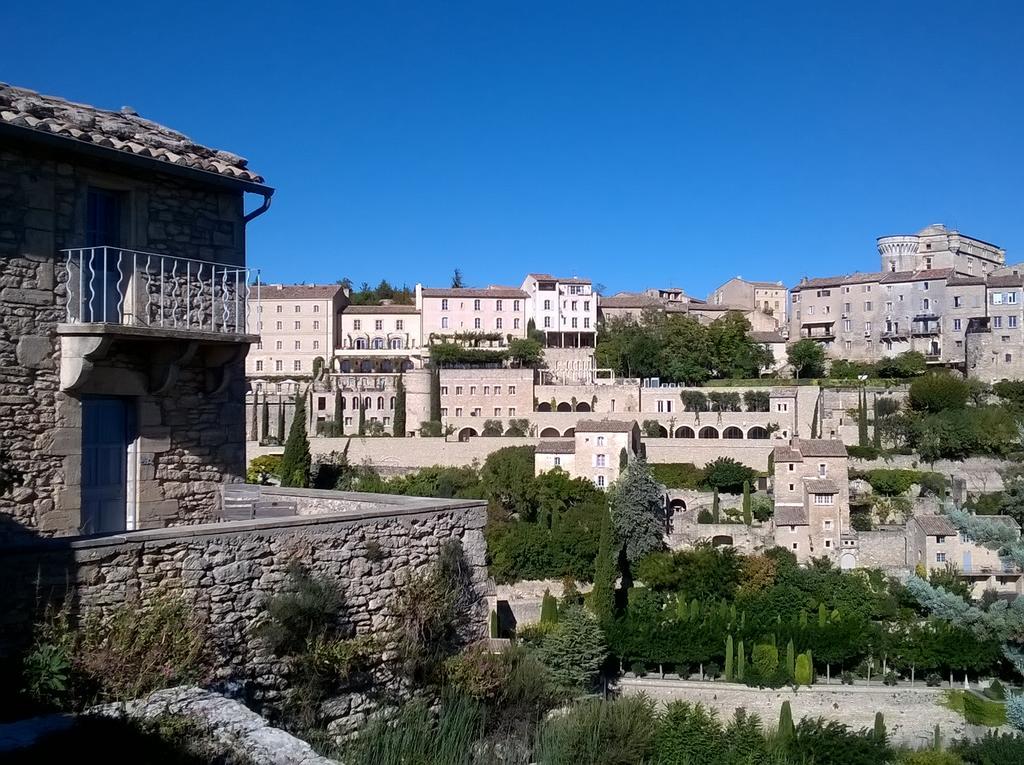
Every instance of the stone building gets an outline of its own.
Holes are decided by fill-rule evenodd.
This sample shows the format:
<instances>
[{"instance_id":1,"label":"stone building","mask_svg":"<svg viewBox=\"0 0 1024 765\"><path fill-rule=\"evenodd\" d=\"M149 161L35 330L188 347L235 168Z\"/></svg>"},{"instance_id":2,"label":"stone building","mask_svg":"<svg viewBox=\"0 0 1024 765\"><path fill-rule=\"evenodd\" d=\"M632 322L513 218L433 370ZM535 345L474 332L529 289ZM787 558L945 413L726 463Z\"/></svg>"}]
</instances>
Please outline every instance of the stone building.
<instances>
[{"instance_id":1,"label":"stone building","mask_svg":"<svg viewBox=\"0 0 1024 765\"><path fill-rule=\"evenodd\" d=\"M503 429L514 419L530 419L534 403L533 390L534 373L532 369L494 368L455 369L442 369L439 374L440 396L442 422L453 427L459 438L464 439L481 435L487 419L502 422Z\"/></svg>"},{"instance_id":2,"label":"stone building","mask_svg":"<svg viewBox=\"0 0 1024 765\"><path fill-rule=\"evenodd\" d=\"M982 546L957 529L945 515L916 515L909 519L906 529L906 564L911 571L920 566L926 573L951 567L972 584L974 597L979 597L987 589L993 589L1002 594L1021 595L1024 591L1024 572L1009 559L1001 558L997 551ZM1014 519L1008 516L989 516L990 520L1005 523L1020 538L1020 528Z\"/></svg>"},{"instance_id":3,"label":"stone building","mask_svg":"<svg viewBox=\"0 0 1024 765\"><path fill-rule=\"evenodd\" d=\"M326 367L334 352L341 312L347 301L340 285L298 285L264 284L252 295L254 304L249 317L250 333L261 337L246 359L246 374L250 377L268 378L295 377L308 377L313 374L316 360Z\"/></svg>"},{"instance_id":4,"label":"stone building","mask_svg":"<svg viewBox=\"0 0 1024 765\"><path fill-rule=\"evenodd\" d=\"M843 537L850 532L848 457L845 445L839 440L793 438L787 446L777 446L772 452L775 511L773 521L775 544L792 551L801 563L823 556L838 561Z\"/></svg>"},{"instance_id":5,"label":"stone building","mask_svg":"<svg viewBox=\"0 0 1024 765\"><path fill-rule=\"evenodd\" d=\"M772 282L764 281L750 281L738 276L727 281L713 291L706 300L709 305L728 306L748 312L757 311L773 319L775 326L764 330L776 329L786 325L787 289L781 281Z\"/></svg>"},{"instance_id":6,"label":"stone building","mask_svg":"<svg viewBox=\"0 0 1024 765\"><path fill-rule=\"evenodd\" d=\"M16 523L4 529L47 535L75 535L209 520L219 505L219 484L242 479L245 465L244 358L255 337L246 330L250 279L245 256L246 224L268 208L272 192L239 156L197 145L185 136L145 119L129 109L112 112L0 84L0 394L0 450L21 478L20 486L0 499L0 517ZM245 193L258 194L263 203L247 214L243 206Z\"/></svg>"},{"instance_id":7,"label":"stone building","mask_svg":"<svg viewBox=\"0 0 1024 765\"><path fill-rule=\"evenodd\" d=\"M425 352L420 311L413 305L383 304L379 305L347 305L341 313L338 341L334 350L333 372L345 374L374 373L394 373L422 366Z\"/></svg>"},{"instance_id":8,"label":"stone building","mask_svg":"<svg viewBox=\"0 0 1024 765\"><path fill-rule=\"evenodd\" d=\"M571 477L591 480L598 488L607 489L621 476L623 456L627 465L640 453L640 429L636 421L606 420L582 420L576 424L572 439L542 440L535 451L535 473L539 474L556 467L566 471Z\"/></svg>"}]
</instances>

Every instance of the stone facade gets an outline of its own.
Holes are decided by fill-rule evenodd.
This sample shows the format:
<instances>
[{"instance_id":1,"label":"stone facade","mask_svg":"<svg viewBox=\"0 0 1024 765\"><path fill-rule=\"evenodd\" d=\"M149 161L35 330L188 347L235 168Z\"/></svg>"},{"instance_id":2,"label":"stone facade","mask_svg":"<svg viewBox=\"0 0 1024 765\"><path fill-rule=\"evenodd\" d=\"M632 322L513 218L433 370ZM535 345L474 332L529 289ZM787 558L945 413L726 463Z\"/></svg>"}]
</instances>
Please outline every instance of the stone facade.
<instances>
[{"instance_id":1,"label":"stone facade","mask_svg":"<svg viewBox=\"0 0 1024 765\"><path fill-rule=\"evenodd\" d=\"M246 375L258 378L308 377L313 374L316 358L326 367L334 352L340 319L339 314L347 301L341 286L265 284L253 293L254 305L249 317L250 333L260 335L260 341L246 358Z\"/></svg>"},{"instance_id":2,"label":"stone facade","mask_svg":"<svg viewBox=\"0 0 1024 765\"><path fill-rule=\"evenodd\" d=\"M218 678L240 682L245 700L258 709L275 702L282 688L281 665L251 632L262 616L266 600L286 585L288 567L296 561L311 573L337 581L355 634L385 635L393 625L393 601L407 579L430 568L444 542L457 539L462 545L479 595L474 624L485 625L484 599L488 592L483 531L487 508L482 501L435 500L322 491L266 489L267 497L296 502L299 517L195 525L184 529L160 529L107 538L46 540L0 549L5 563L5 586L0 594L0 656L11 656L31 639L33 620L46 602L63 603L67 592L73 592L75 613L105 613L136 597L144 600L157 594L178 593L206 619L211 646L218 656ZM370 703L358 694L337 701L338 716L356 724Z\"/></svg>"},{"instance_id":3,"label":"stone facade","mask_svg":"<svg viewBox=\"0 0 1024 765\"><path fill-rule=\"evenodd\" d=\"M77 290L84 279L61 251L88 244L96 223L88 219L88 197L98 191L119 200L118 245L147 253L245 266L244 188L165 171L167 163L121 165L118 151L106 159L79 153L72 139L61 149L6 137L0 156L0 442L24 480L11 496L0 497L0 512L30 532L49 535L92 531L83 520L80 490L82 470L82 400L86 395L127 397L136 424L128 473L134 477L124 523L141 527L207 520L215 510L218 483L240 479L244 469L244 427L242 403L242 369L249 336L222 333L211 343L187 329L128 327L69 323L69 274Z\"/></svg>"}]
</instances>

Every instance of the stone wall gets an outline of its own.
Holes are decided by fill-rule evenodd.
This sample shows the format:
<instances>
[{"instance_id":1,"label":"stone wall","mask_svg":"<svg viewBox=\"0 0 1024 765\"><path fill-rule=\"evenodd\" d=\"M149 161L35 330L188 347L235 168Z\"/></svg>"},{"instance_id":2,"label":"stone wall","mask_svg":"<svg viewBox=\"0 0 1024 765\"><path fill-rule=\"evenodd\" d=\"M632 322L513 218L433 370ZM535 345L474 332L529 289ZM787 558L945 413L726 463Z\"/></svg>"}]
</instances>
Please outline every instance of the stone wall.
<instances>
[{"instance_id":1,"label":"stone wall","mask_svg":"<svg viewBox=\"0 0 1024 765\"><path fill-rule=\"evenodd\" d=\"M777 726L782 702L789 700L794 721L807 717L822 717L840 722L854 729L872 728L876 711L882 711L890 738L895 743L921 748L931 743L935 725L939 724L943 740L947 743L956 738L980 733L955 712L940 705L942 693L939 689L825 685L818 685L793 691L789 689L759 689L732 683L623 678L619 687L626 696L642 693L663 704L676 699L702 704L716 711L721 719L731 719L737 708L743 708L749 713L758 715L767 727Z\"/></svg>"},{"instance_id":2,"label":"stone wall","mask_svg":"<svg viewBox=\"0 0 1024 765\"><path fill-rule=\"evenodd\" d=\"M907 539L905 527L899 525L898 530L887 530L863 531L857 532L857 552L856 559L857 567L864 568L879 568L894 574L906 569L906 547Z\"/></svg>"},{"instance_id":3,"label":"stone wall","mask_svg":"<svg viewBox=\"0 0 1024 765\"><path fill-rule=\"evenodd\" d=\"M45 535L78 533L81 521L78 482L81 472L81 410L78 395L61 391L60 372L62 346L68 340L57 335L57 325L65 320L66 274L61 249L85 245L87 192L90 186L116 192L124 198L120 244L137 250L236 264L244 263L244 224L241 192L222 186L206 186L170 176L10 141L0 151L0 444L9 454L14 468L23 474L22 485L0 501L0 520L13 518L22 529ZM187 368L168 393L137 398L139 421L152 432L139 434L159 448L151 449L141 442L142 481L156 482L139 495L140 520L162 524L208 518L215 505L216 482L238 478L244 471L241 389L237 385L212 398L199 383L208 371L198 362ZM111 360L109 370L115 374L128 365L140 379L151 372L152 352ZM241 361L231 368L240 377Z\"/></svg>"},{"instance_id":4,"label":"stone wall","mask_svg":"<svg viewBox=\"0 0 1024 765\"><path fill-rule=\"evenodd\" d=\"M281 668L251 631L262 615L265 601L285 586L290 565L296 562L313 574L337 581L348 617L357 634L386 635L394 623L393 602L406 580L432 566L443 543L449 540L461 541L479 596L475 624L487 625L482 603L488 591L483 530L487 508L482 501L432 500L419 498L289 489L276 491L276 497L286 496L298 502L300 516L166 528L86 539L49 539L0 549L5 586L0 594L0 658L18 653L31 638L34 617L46 602L62 602L70 594L75 613L106 612L136 598L143 600L161 593L179 593L207 620L210 644L219 656L217 679L237 681L248 703L273 703L282 689ZM365 698L355 695L337 708L358 713L367 705Z\"/></svg>"}]
</instances>

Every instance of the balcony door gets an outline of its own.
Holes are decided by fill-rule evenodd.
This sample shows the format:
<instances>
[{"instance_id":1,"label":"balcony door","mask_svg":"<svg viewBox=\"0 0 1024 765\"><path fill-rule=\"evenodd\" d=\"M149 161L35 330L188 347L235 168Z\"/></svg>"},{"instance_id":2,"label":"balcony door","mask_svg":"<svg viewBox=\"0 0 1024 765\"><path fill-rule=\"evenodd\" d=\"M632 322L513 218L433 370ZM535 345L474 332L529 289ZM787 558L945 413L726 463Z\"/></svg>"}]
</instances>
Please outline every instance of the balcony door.
<instances>
[{"instance_id":1,"label":"balcony door","mask_svg":"<svg viewBox=\"0 0 1024 765\"><path fill-rule=\"evenodd\" d=\"M123 195L112 191L90 187L87 194L86 227L86 246L93 249L88 253L82 266L85 272L85 304L83 308L84 320L90 322L121 323L122 311L127 282L122 278L121 255L121 240L123 205Z\"/></svg>"},{"instance_id":2,"label":"balcony door","mask_svg":"<svg viewBox=\"0 0 1024 765\"><path fill-rule=\"evenodd\" d=\"M123 531L129 528L129 519L134 519L134 497L133 462L135 435L134 399L129 398L86 396L82 398L82 484L81 489L82 533L89 534Z\"/></svg>"}]
</instances>

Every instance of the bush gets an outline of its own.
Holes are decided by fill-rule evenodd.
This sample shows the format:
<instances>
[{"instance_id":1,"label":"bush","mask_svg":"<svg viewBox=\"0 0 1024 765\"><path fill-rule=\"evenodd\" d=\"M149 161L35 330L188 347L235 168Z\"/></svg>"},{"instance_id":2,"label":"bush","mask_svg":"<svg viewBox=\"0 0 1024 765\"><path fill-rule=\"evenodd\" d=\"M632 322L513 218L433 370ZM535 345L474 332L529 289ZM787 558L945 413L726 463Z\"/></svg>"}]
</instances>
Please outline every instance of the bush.
<instances>
[{"instance_id":1,"label":"bush","mask_svg":"<svg viewBox=\"0 0 1024 765\"><path fill-rule=\"evenodd\" d=\"M656 721L654 703L643 696L631 696L608 701L588 699L571 708L567 713L552 716L541 725L532 761L552 765L614 765L645 762L653 755Z\"/></svg>"},{"instance_id":2,"label":"bush","mask_svg":"<svg viewBox=\"0 0 1024 765\"><path fill-rule=\"evenodd\" d=\"M841 673L841 684L846 685L854 685L854 674L849 671L845 671Z\"/></svg>"},{"instance_id":3,"label":"bush","mask_svg":"<svg viewBox=\"0 0 1024 765\"><path fill-rule=\"evenodd\" d=\"M870 511L855 511L850 513L850 519L851 527L857 531L871 531L873 527L872 517Z\"/></svg>"},{"instance_id":4,"label":"bush","mask_svg":"<svg viewBox=\"0 0 1024 765\"><path fill-rule=\"evenodd\" d=\"M986 699L970 691L952 690L946 692L943 704L949 708L962 714L969 724L993 727L998 727L1006 724L1006 706L999 702Z\"/></svg>"},{"instance_id":5,"label":"bush","mask_svg":"<svg viewBox=\"0 0 1024 765\"><path fill-rule=\"evenodd\" d=\"M441 421L426 421L420 423L419 435L422 437L441 437L443 434L443 427Z\"/></svg>"},{"instance_id":6,"label":"bush","mask_svg":"<svg viewBox=\"0 0 1024 765\"><path fill-rule=\"evenodd\" d=\"M730 457L720 457L714 461L707 464L703 470L703 483L708 488L717 489L721 492L737 494L742 492L744 482L755 485L758 475L756 471Z\"/></svg>"},{"instance_id":7,"label":"bush","mask_svg":"<svg viewBox=\"0 0 1024 765\"><path fill-rule=\"evenodd\" d=\"M929 687L939 687L942 685L943 681L942 677L938 674L933 672L927 674L925 678L926 685Z\"/></svg>"},{"instance_id":8,"label":"bush","mask_svg":"<svg viewBox=\"0 0 1024 765\"><path fill-rule=\"evenodd\" d=\"M911 408L916 411L934 414L950 410L960 410L966 406L970 390L967 382L961 378L945 373L930 373L916 379L910 385L908 402Z\"/></svg>"},{"instance_id":9,"label":"bush","mask_svg":"<svg viewBox=\"0 0 1024 765\"><path fill-rule=\"evenodd\" d=\"M905 494L912 485L922 483L922 473L913 470L891 469L873 469L866 474L866 479L876 493L886 496L896 496Z\"/></svg>"},{"instance_id":10,"label":"bush","mask_svg":"<svg viewBox=\"0 0 1024 765\"><path fill-rule=\"evenodd\" d=\"M604 634L591 613L578 606L569 606L559 617L558 625L545 636L539 645L538 656L550 670L550 676L559 686L569 689L588 691L594 686L599 672L608 654Z\"/></svg>"},{"instance_id":11,"label":"bush","mask_svg":"<svg viewBox=\"0 0 1024 765\"><path fill-rule=\"evenodd\" d=\"M650 465L651 471L655 480L669 489L697 489L703 484L704 472L691 463L662 463Z\"/></svg>"},{"instance_id":12,"label":"bush","mask_svg":"<svg viewBox=\"0 0 1024 765\"><path fill-rule=\"evenodd\" d=\"M518 419L511 419L507 428L504 434L507 437L526 437L529 433L529 421L525 419L520 418Z\"/></svg>"},{"instance_id":13,"label":"bush","mask_svg":"<svg viewBox=\"0 0 1024 765\"><path fill-rule=\"evenodd\" d=\"M504 431L504 425L500 420L488 419L484 423L480 434L484 437L501 437Z\"/></svg>"},{"instance_id":14,"label":"bush","mask_svg":"<svg viewBox=\"0 0 1024 765\"><path fill-rule=\"evenodd\" d=\"M960 756L964 762L974 765L1018 765L1024 761L1024 735L1017 733L1002 733L988 732L981 739L960 741L951 746L951 751Z\"/></svg>"},{"instance_id":15,"label":"bush","mask_svg":"<svg viewBox=\"0 0 1024 765\"><path fill-rule=\"evenodd\" d=\"M887 686L895 686L898 681L898 677L895 671L891 670L885 673L883 680L883 684Z\"/></svg>"},{"instance_id":16,"label":"bush","mask_svg":"<svg viewBox=\"0 0 1024 765\"><path fill-rule=\"evenodd\" d=\"M253 458L250 462L246 472L246 482L252 484L269 485L271 477L280 478L281 462L282 458L280 455L264 455Z\"/></svg>"},{"instance_id":17,"label":"bush","mask_svg":"<svg viewBox=\"0 0 1024 765\"><path fill-rule=\"evenodd\" d=\"M641 428L643 435L649 438L659 438L666 437L665 432L663 432L663 428L657 420L649 419L643 421Z\"/></svg>"},{"instance_id":18,"label":"bush","mask_svg":"<svg viewBox=\"0 0 1024 765\"><path fill-rule=\"evenodd\" d=\"M700 524L710 524L714 522L713 514L706 508L702 508L698 513L697 518L697 522Z\"/></svg>"},{"instance_id":19,"label":"bush","mask_svg":"<svg viewBox=\"0 0 1024 765\"><path fill-rule=\"evenodd\" d=\"M794 737L786 748L793 759L798 762L812 762L816 765L875 765L886 762L890 759L890 750L887 744L868 731L853 732L846 726L834 721L826 721L820 718L816 719L804 718L796 725Z\"/></svg>"},{"instance_id":20,"label":"bush","mask_svg":"<svg viewBox=\"0 0 1024 765\"><path fill-rule=\"evenodd\" d=\"M701 762L714 763L724 761L726 748L722 728L714 712L701 705L682 701L672 701L666 707L657 727L655 742L657 754L656 762L669 763Z\"/></svg>"},{"instance_id":21,"label":"bush","mask_svg":"<svg viewBox=\"0 0 1024 765\"><path fill-rule=\"evenodd\" d=\"M998 679L993 679L989 687L984 690L983 693L987 698L998 701L1003 701L1006 697L1005 691L1002 685Z\"/></svg>"},{"instance_id":22,"label":"bush","mask_svg":"<svg viewBox=\"0 0 1024 765\"><path fill-rule=\"evenodd\" d=\"M851 445L847 447L848 454L852 458L866 460L874 460L878 458L880 450L873 446L868 445L864 446L856 445Z\"/></svg>"}]
</instances>

